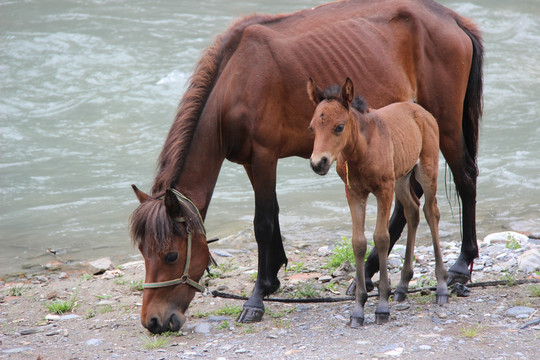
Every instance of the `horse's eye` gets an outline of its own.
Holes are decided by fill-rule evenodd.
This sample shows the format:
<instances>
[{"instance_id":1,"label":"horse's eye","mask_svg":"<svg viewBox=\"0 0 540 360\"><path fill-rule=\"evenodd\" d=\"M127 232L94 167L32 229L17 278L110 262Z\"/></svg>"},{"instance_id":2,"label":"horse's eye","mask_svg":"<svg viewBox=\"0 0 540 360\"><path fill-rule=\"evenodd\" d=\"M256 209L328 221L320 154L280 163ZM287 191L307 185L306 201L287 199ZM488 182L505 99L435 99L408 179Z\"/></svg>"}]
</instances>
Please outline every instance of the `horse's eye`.
<instances>
[{"instance_id":1,"label":"horse's eye","mask_svg":"<svg viewBox=\"0 0 540 360\"><path fill-rule=\"evenodd\" d=\"M344 129L345 124L341 124L339 125L334 128L334 132L337 134L342 133Z\"/></svg>"},{"instance_id":2,"label":"horse's eye","mask_svg":"<svg viewBox=\"0 0 540 360\"><path fill-rule=\"evenodd\" d=\"M173 254L172 252L167 254L166 254L164 259L166 263L174 263L178 258L178 253L174 252Z\"/></svg>"}]
</instances>

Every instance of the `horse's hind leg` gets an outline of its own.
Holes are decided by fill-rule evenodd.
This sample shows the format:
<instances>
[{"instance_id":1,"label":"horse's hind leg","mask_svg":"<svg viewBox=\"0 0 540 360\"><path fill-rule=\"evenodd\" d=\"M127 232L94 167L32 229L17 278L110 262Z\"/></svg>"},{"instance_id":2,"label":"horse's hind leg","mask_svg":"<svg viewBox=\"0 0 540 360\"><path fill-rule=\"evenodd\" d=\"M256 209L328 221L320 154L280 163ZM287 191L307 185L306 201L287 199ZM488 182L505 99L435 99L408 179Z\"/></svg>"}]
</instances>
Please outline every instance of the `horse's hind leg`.
<instances>
[{"instance_id":1,"label":"horse's hind leg","mask_svg":"<svg viewBox=\"0 0 540 360\"><path fill-rule=\"evenodd\" d=\"M410 184L411 180L414 180L414 173L412 172L403 177L396 182L396 201L399 200L403 207L408 228L407 235L407 241L404 265L402 269L400 281L394 293L394 300L400 302L405 300L408 290L409 283L413 276L413 259L415 242L417 229L419 222L419 207L420 203L418 198L414 193Z\"/></svg>"},{"instance_id":2,"label":"horse's hind leg","mask_svg":"<svg viewBox=\"0 0 540 360\"><path fill-rule=\"evenodd\" d=\"M251 296L243 306L243 310L236 321L245 323L261 321L265 308L263 302L264 297L276 291L280 285L277 274L282 265L288 263L284 250L278 221L279 209L275 189L275 167L277 160L273 166L265 166L259 169L257 166L245 167L255 192L255 212L254 225L255 235L258 247L258 270L257 279Z\"/></svg>"}]
</instances>

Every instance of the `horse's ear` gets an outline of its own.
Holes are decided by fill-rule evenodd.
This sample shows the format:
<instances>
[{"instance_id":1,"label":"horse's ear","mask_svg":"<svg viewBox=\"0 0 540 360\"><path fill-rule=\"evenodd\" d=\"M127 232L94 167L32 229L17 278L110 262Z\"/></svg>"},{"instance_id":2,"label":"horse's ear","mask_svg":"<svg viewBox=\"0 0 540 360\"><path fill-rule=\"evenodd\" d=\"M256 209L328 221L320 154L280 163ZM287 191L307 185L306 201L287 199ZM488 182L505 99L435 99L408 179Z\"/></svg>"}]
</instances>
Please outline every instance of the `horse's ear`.
<instances>
[{"instance_id":1,"label":"horse's ear","mask_svg":"<svg viewBox=\"0 0 540 360\"><path fill-rule=\"evenodd\" d=\"M140 202L141 204L149 199L149 196L140 190L133 184L132 183L132 188L136 196Z\"/></svg>"},{"instance_id":2,"label":"horse's ear","mask_svg":"<svg viewBox=\"0 0 540 360\"><path fill-rule=\"evenodd\" d=\"M307 92L310 99L315 105L317 105L324 99L324 95L322 90L316 86L316 85L314 81L311 76L307 83Z\"/></svg>"},{"instance_id":3,"label":"horse's ear","mask_svg":"<svg viewBox=\"0 0 540 360\"><path fill-rule=\"evenodd\" d=\"M180 216L181 210L180 202L176 196L171 190L167 189L164 198L164 202L167 212L170 217L174 219Z\"/></svg>"},{"instance_id":4,"label":"horse's ear","mask_svg":"<svg viewBox=\"0 0 540 360\"><path fill-rule=\"evenodd\" d=\"M347 77L343 86L341 90L341 97L342 103L347 109L349 106L352 102L354 98L354 87L352 81L349 77Z\"/></svg>"}]
</instances>

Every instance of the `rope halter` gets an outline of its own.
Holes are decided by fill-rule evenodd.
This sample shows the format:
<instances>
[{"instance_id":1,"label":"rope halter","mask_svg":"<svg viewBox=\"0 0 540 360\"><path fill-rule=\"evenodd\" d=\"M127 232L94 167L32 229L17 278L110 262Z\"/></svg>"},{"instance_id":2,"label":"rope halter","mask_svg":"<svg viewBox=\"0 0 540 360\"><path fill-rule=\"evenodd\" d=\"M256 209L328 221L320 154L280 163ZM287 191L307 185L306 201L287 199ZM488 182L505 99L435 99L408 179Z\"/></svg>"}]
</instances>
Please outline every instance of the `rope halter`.
<instances>
[{"instance_id":1,"label":"rope halter","mask_svg":"<svg viewBox=\"0 0 540 360\"><path fill-rule=\"evenodd\" d=\"M145 283L142 285L143 289L151 289L167 287L182 284L186 284L193 287L198 291L204 293L206 289L204 286L193 280L189 276L189 271L191 259L192 241L192 233L188 230L186 259L183 274L179 278L162 282ZM193 202L188 198L175 189L171 189L181 203L188 203L195 208L199 218L202 225L203 223L202 218L198 209ZM182 223L186 222L186 220L183 216L178 218L174 219L175 222ZM206 236L206 232L203 224L203 232Z\"/></svg>"}]
</instances>

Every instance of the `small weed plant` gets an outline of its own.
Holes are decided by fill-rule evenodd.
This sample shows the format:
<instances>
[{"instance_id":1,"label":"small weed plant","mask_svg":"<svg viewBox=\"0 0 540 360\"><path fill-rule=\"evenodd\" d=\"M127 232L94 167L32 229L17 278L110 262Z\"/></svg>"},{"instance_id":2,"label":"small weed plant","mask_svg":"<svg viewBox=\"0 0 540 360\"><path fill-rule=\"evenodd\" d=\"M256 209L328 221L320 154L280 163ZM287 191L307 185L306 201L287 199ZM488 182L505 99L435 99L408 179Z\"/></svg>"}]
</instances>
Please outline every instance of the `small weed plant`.
<instances>
[{"instance_id":1,"label":"small weed plant","mask_svg":"<svg viewBox=\"0 0 540 360\"><path fill-rule=\"evenodd\" d=\"M61 315L65 313L70 312L77 306L77 304L78 288L71 296L68 300L56 300L46 305L49 312L56 314L60 314Z\"/></svg>"},{"instance_id":2,"label":"small weed plant","mask_svg":"<svg viewBox=\"0 0 540 360\"><path fill-rule=\"evenodd\" d=\"M516 250L521 248L521 246L519 242L512 234L508 234L507 237L506 248L513 250Z\"/></svg>"},{"instance_id":3,"label":"small weed plant","mask_svg":"<svg viewBox=\"0 0 540 360\"><path fill-rule=\"evenodd\" d=\"M170 341L168 337L167 336L159 335L150 336L145 334L142 339L143 340L144 348L148 350L153 350L163 348L169 345Z\"/></svg>"},{"instance_id":4,"label":"small weed plant","mask_svg":"<svg viewBox=\"0 0 540 360\"><path fill-rule=\"evenodd\" d=\"M468 326L464 326L460 328L460 331L463 336L469 338L474 338L478 336L481 331L482 329L483 331L484 326L479 324L475 324L477 325Z\"/></svg>"},{"instance_id":5,"label":"small weed plant","mask_svg":"<svg viewBox=\"0 0 540 360\"><path fill-rule=\"evenodd\" d=\"M343 237L334 248L331 255L329 260L325 268L327 268L331 271L333 271L346 261L349 261L350 264L354 266L356 264L355 260L354 253L352 246L352 240L345 237ZM368 248L365 255L365 260L370 255L371 249L374 245L373 241L370 240Z\"/></svg>"},{"instance_id":6,"label":"small weed plant","mask_svg":"<svg viewBox=\"0 0 540 360\"><path fill-rule=\"evenodd\" d=\"M320 292L316 289L315 288L313 284L309 283L299 283L293 294L294 298L314 298L319 296Z\"/></svg>"},{"instance_id":7,"label":"small weed plant","mask_svg":"<svg viewBox=\"0 0 540 360\"><path fill-rule=\"evenodd\" d=\"M536 297L540 297L540 285L533 285L531 288L531 296Z\"/></svg>"}]
</instances>

